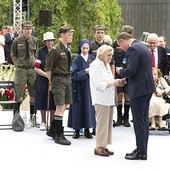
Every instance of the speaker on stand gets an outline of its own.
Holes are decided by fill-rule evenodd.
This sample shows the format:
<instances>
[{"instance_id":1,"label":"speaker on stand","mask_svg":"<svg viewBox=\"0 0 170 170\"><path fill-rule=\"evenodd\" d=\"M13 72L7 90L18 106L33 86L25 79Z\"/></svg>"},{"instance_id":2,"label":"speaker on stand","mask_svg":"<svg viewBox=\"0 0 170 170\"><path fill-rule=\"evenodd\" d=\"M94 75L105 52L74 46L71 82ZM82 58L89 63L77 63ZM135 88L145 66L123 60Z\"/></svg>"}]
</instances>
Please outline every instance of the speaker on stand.
<instances>
[{"instance_id":1,"label":"speaker on stand","mask_svg":"<svg viewBox=\"0 0 170 170\"><path fill-rule=\"evenodd\" d=\"M39 13L39 26L49 27L52 26L52 11L48 10L40 10Z\"/></svg>"}]
</instances>

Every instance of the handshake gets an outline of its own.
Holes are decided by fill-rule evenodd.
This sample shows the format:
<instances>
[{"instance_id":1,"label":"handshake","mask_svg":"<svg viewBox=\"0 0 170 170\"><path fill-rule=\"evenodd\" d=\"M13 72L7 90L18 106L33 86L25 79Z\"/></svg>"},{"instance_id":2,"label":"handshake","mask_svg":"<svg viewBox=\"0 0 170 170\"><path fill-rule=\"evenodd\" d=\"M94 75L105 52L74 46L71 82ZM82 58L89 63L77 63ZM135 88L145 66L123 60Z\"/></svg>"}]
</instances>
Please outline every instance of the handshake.
<instances>
[{"instance_id":1,"label":"handshake","mask_svg":"<svg viewBox=\"0 0 170 170\"><path fill-rule=\"evenodd\" d=\"M114 81L115 86L123 87L126 83L127 85L127 82L125 78L121 78L123 79L115 79L115 83Z\"/></svg>"}]
</instances>

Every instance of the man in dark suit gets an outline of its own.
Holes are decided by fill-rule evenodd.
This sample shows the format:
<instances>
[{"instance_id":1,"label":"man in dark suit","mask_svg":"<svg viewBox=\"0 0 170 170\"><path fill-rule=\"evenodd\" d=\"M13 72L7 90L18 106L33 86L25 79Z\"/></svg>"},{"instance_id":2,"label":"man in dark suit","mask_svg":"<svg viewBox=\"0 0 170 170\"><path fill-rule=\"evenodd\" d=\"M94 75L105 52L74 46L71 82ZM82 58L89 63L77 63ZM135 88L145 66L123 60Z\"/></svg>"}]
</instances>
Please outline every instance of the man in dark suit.
<instances>
[{"instance_id":1,"label":"man in dark suit","mask_svg":"<svg viewBox=\"0 0 170 170\"><path fill-rule=\"evenodd\" d=\"M147 40L148 46L151 52L153 51L155 59L154 62L154 67L155 67L160 69L163 75L164 76L169 75L169 61L166 50L164 47L158 46L159 45L158 42L159 39L157 34L153 33L150 33L147 38Z\"/></svg>"},{"instance_id":2,"label":"man in dark suit","mask_svg":"<svg viewBox=\"0 0 170 170\"><path fill-rule=\"evenodd\" d=\"M13 64L13 62L10 56L11 48L13 40L17 37L18 37L18 35L15 31L14 33L14 29L13 26L9 26L9 32L5 34L5 49L4 47L5 53L5 60L6 60L8 64Z\"/></svg>"},{"instance_id":3,"label":"man in dark suit","mask_svg":"<svg viewBox=\"0 0 170 170\"><path fill-rule=\"evenodd\" d=\"M132 35L131 35L127 33L123 32L119 34L117 38L118 44L121 48L123 50L127 51L126 58L127 56L127 66L128 67L124 68L117 67L116 70L122 77L127 77L128 81L128 92L130 100L131 109L133 118L134 130L136 138L136 149L131 153L127 153L125 157L126 159L133 160L147 160L147 150L149 131L149 119L148 114L150 99L155 89L154 84L152 73L151 56L151 54L147 46L140 42L141 41L135 40L133 39Z\"/></svg>"}]
</instances>

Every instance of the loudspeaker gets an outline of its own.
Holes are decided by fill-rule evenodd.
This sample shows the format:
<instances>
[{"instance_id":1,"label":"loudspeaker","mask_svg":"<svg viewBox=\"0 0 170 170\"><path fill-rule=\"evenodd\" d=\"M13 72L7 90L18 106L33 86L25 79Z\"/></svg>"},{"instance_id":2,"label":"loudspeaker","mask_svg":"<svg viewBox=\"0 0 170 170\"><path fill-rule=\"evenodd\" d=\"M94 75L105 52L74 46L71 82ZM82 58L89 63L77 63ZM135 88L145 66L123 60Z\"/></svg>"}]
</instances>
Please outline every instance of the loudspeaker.
<instances>
[{"instance_id":1,"label":"loudspeaker","mask_svg":"<svg viewBox=\"0 0 170 170\"><path fill-rule=\"evenodd\" d=\"M52 11L48 10L40 10L39 13L39 26L44 26L48 27L52 26Z\"/></svg>"}]
</instances>

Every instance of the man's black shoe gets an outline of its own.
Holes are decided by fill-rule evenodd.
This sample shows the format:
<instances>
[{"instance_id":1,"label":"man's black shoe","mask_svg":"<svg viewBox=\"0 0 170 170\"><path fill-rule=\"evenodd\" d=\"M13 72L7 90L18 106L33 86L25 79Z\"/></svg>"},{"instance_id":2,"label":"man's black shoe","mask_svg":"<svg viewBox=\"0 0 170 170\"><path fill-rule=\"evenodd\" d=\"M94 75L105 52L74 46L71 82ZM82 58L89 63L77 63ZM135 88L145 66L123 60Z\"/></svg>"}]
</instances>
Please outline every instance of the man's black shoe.
<instances>
[{"instance_id":1,"label":"man's black shoe","mask_svg":"<svg viewBox=\"0 0 170 170\"><path fill-rule=\"evenodd\" d=\"M126 156L130 156L136 153L137 153L137 149L134 150L130 153L126 153Z\"/></svg>"},{"instance_id":2,"label":"man's black shoe","mask_svg":"<svg viewBox=\"0 0 170 170\"><path fill-rule=\"evenodd\" d=\"M129 155L127 156L126 154L125 159L132 160L147 160L147 155L141 154L137 152L131 155Z\"/></svg>"}]
</instances>

